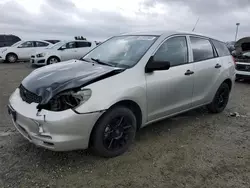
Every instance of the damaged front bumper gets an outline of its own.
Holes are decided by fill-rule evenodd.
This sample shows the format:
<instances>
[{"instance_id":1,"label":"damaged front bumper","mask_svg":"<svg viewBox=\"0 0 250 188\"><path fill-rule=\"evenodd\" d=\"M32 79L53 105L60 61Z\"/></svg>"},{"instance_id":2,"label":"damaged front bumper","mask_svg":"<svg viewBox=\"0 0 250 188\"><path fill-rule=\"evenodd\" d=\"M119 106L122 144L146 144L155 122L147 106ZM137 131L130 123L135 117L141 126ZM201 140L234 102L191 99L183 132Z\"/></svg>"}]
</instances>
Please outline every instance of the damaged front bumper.
<instances>
[{"instance_id":1,"label":"damaged front bumper","mask_svg":"<svg viewBox=\"0 0 250 188\"><path fill-rule=\"evenodd\" d=\"M12 117L13 123L18 131L28 140L36 145L52 150L58 151L62 151L80 149L84 149L88 148L89 140L92 129L96 122L103 112L97 112L81 114L76 114L73 110L69 109L64 111L58 112L54 112L46 110L41 110L39 113L36 107L37 107L37 103L33 103L29 104L22 100L19 93L19 89L17 89L10 97L8 109L9 113Z\"/></svg>"}]
</instances>

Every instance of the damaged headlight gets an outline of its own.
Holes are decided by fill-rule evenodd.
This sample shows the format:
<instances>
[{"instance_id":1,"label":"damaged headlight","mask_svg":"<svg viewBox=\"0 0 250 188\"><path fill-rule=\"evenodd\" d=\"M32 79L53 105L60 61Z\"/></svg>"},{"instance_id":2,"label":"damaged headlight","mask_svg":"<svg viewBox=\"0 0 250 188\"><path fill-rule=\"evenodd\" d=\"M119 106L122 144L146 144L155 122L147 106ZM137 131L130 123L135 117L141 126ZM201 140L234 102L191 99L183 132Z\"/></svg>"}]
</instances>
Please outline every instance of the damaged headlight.
<instances>
[{"instance_id":1,"label":"damaged headlight","mask_svg":"<svg viewBox=\"0 0 250 188\"><path fill-rule=\"evenodd\" d=\"M36 55L39 59L39 57L43 57L47 54L45 53L40 53Z\"/></svg>"},{"instance_id":2,"label":"damaged headlight","mask_svg":"<svg viewBox=\"0 0 250 188\"><path fill-rule=\"evenodd\" d=\"M42 108L52 111L61 111L69 109L74 109L85 102L90 98L92 93L90 89L82 89L78 91L69 91L63 92L53 97L48 103L49 104L44 105Z\"/></svg>"}]
</instances>

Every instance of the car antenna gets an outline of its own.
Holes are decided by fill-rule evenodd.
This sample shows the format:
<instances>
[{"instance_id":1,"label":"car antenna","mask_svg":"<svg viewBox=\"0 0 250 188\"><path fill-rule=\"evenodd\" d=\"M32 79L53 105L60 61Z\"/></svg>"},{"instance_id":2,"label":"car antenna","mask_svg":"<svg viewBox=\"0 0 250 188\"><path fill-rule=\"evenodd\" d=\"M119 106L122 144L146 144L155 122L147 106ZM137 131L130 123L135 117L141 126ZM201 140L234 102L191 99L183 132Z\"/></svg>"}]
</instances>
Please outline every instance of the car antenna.
<instances>
[{"instance_id":1,"label":"car antenna","mask_svg":"<svg viewBox=\"0 0 250 188\"><path fill-rule=\"evenodd\" d=\"M194 31L199 21L199 16L192 30L192 33Z\"/></svg>"}]
</instances>

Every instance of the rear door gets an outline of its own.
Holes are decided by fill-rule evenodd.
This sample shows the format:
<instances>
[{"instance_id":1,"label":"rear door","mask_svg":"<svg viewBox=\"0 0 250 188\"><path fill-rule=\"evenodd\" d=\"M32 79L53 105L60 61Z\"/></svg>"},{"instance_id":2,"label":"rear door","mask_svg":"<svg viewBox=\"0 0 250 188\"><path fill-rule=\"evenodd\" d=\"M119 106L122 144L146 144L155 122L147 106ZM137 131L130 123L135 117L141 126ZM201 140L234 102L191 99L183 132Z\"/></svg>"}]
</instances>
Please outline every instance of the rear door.
<instances>
[{"instance_id":1,"label":"rear door","mask_svg":"<svg viewBox=\"0 0 250 188\"><path fill-rule=\"evenodd\" d=\"M216 83L219 79L222 70L223 64L217 54L214 48L209 39L200 37L198 36L189 36L191 46L193 54L194 75L194 79L193 102L192 106L199 106L207 103L210 102L211 98L211 90L214 90Z\"/></svg>"},{"instance_id":2,"label":"rear door","mask_svg":"<svg viewBox=\"0 0 250 188\"><path fill-rule=\"evenodd\" d=\"M155 71L152 73L145 73L147 88L147 93L148 115L148 121L151 121L159 119L169 115L173 114L189 109L191 106L192 101L193 85L193 64L189 62L189 53L186 36L174 36L165 40L153 56L154 60L163 61L170 61L170 70Z\"/></svg>"},{"instance_id":3,"label":"rear door","mask_svg":"<svg viewBox=\"0 0 250 188\"><path fill-rule=\"evenodd\" d=\"M85 55L91 48L92 50L93 43L86 41L78 41L77 43L76 41L77 47L77 58L79 59Z\"/></svg>"}]
</instances>

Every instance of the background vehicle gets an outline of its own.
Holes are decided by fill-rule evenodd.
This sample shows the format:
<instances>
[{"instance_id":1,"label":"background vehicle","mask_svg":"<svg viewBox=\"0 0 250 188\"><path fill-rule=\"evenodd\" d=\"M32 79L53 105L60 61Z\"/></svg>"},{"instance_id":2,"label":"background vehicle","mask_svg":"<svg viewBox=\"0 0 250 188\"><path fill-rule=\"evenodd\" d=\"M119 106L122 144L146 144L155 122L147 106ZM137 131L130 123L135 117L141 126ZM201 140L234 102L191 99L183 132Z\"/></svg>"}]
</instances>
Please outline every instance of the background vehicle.
<instances>
[{"instance_id":1,"label":"background vehicle","mask_svg":"<svg viewBox=\"0 0 250 188\"><path fill-rule=\"evenodd\" d=\"M15 126L26 138L38 145L53 150L67 150L92 148L94 152L101 156L112 157L119 155L126 151L133 141L137 130L149 124L207 104L210 113L218 113L224 110L228 102L230 93L235 77L235 67L233 59L224 43L198 34L175 32L137 32L113 37L98 46L80 59L64 62L46 67L40 68L33 72L23 80L20 86L10 97L9 113L13 116Z\"/></svg>"},{"instance_id":2,"label":"background vehicle","mask_svg":"<svg viewBox=\"0 0 250 188\"><path fill-rule=\"evenodd\" d=\"M74 40L70 41L62 41L49 48L36 51L36 53L31 55L31 59L30 60L32 64L39 65L46 65L68 60L73 59L79 59L96 46L95 42L93 42L82 40Z\"/></svg>"},{"instance_id":3,"label":"background vehicle","mask_svg":"<svg viewBox=\"0 0 250 188\"><path fill-rule=\"evenodd\" d=\"M59 40L43 40L49 42L53 44L55 44L61 41Z\"/></svg>"},{"instance_id":4,"label":"background vehicle","mask_svg":"<svg viewBox=\"0 0 250 188\"><path fill-rule=\"evenodd\" d=\"M4 34L0 35L0 47L3 47L10 46L17 42L21 40L18 36L12 35L2 35Z\"/></svg>"},{"instance_id":5,"label":"background vehicle","mask_svg":"<svg viewBox=\"0 0 250 188\"><path fill-rule=\"evenodd\" d=\"M241 54L237 56L235 56L236 66L236 80L243 79L250 79L250 52L248 51L249 52L244 52Z\"/></svg>"},{"instance_id":6,"label":"background vehicle","mask_svg":"<svg viewBox=\"0 0 250 188\"><path fill-rule=\"evenodd\" d=\"M50 43L45 41L37 40L35 41L20 41L16 43L9 47L5 47L0 49L0 60L2 61L7 60L5 61L13 63L19 60L23 60L25 61L30 59L31 54L35 51L39 49L43 49L53 45L53 44Z\"/></svg>"}]
</instances>

